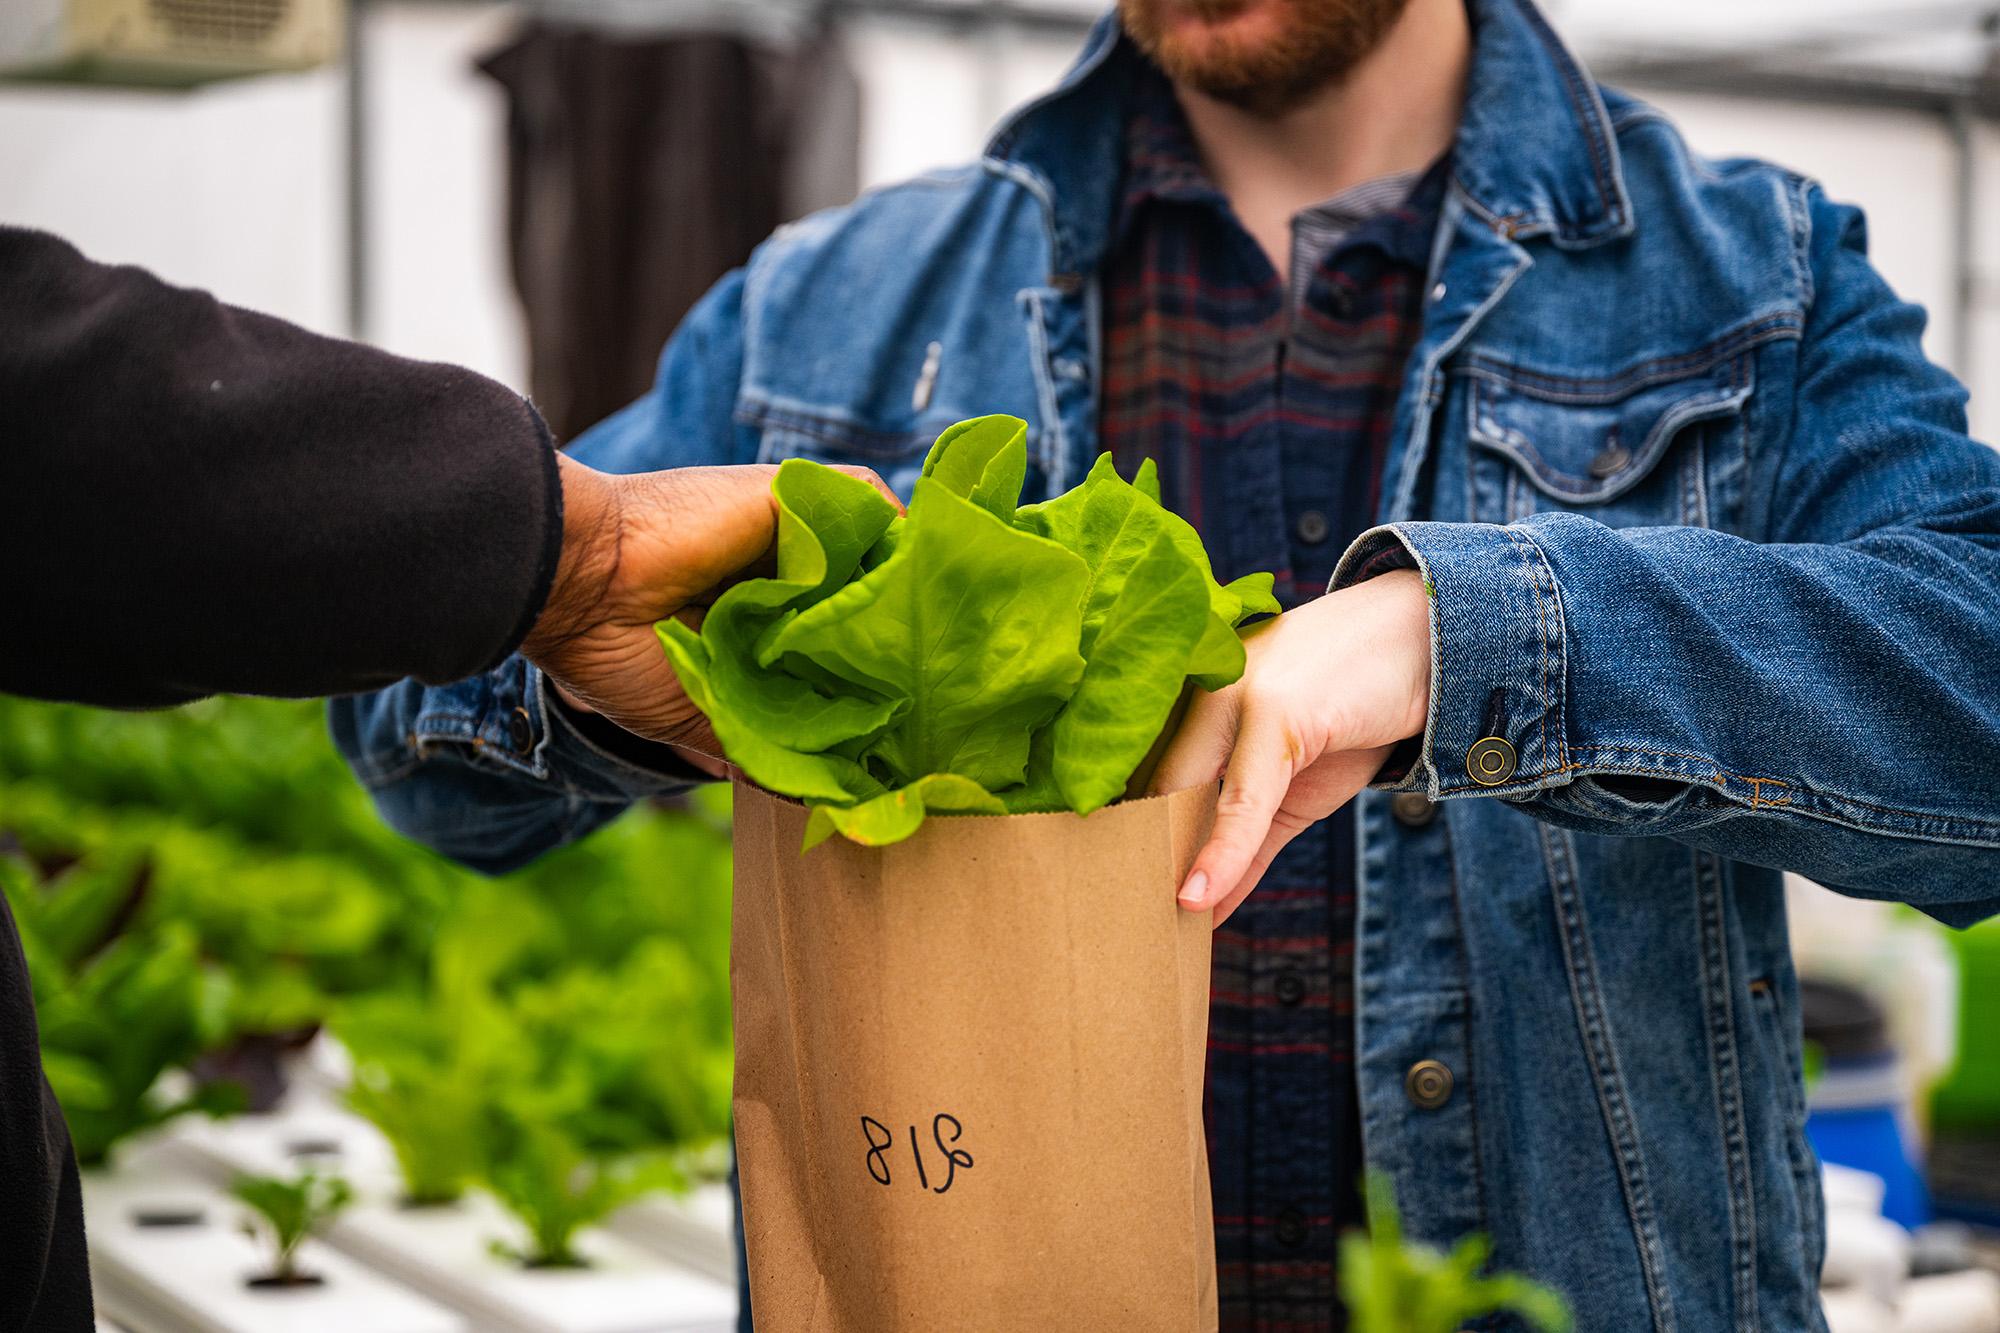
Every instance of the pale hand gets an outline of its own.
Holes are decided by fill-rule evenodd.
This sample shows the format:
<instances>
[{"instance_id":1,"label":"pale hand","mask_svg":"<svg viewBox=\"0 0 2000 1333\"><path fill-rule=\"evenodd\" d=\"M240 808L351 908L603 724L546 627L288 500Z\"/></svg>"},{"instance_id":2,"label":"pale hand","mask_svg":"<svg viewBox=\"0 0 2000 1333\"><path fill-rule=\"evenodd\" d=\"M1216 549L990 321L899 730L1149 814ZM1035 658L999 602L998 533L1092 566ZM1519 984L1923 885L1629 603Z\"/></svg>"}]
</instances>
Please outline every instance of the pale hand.
<instances>
[{"instance_id":1,"label":"pale hand","mask_svg":"<svg viewBox=\"0 0 2000 1333\"><path fill-rule=\"evenodd\" d=\"M1197 695L1153 777L1152 791L1165 792L1223 780L1216 824L1181 890L1180 905L1193 912L1213 909L1219 925L1254 888L1278 852L1297 835L1346 804L1374 778L1396 743L1421 732L1428 714L1431 662L1428 598L1420 575L1399 570L1325 596L1251 630L1246 637L1248 663L1243 678L1224 691Z\"/></svg>"}]
</instances>

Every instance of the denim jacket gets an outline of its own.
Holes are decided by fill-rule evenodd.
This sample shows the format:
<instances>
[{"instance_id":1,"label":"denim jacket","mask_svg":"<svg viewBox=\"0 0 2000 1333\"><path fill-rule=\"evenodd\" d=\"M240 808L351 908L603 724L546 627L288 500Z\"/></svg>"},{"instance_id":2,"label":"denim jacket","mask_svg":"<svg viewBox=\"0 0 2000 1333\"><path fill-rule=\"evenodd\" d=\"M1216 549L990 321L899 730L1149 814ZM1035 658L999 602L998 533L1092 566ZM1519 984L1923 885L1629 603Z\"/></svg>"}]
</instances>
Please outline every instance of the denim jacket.
<instances>
[{"instance_id":1,"label":"denim jacket","mask_svg":"<svg viewBox=\"0 0 2000 1333\"><path fill-rule=\"evenodd\" d=\"M1434 251L1423 330L1405 374L1378 521L1341 562L1336 585L1396 563L1421 567L1433 592L1430 718L1408 776L1360 796L1356 1059L1367 1163L1395 1184L1411 1234L1437 1242L1488 1232L1497 1262L1557 1286L1586 1330L1817 1330L1822 1213L1815 1160L1802 1132L1801 1041L1779 871L1793 869L1850 894L1905 901L1961 926L2000 909L2000 455L1967 437L1961 386L1921 353L1922 311L1897 299L1866 259L1862 218L1798 176L1759 162L1702 160L1651 107L1594 84L1527 0L1472 0L1477 50ZM889 188L781 231L702 302L666 349L654 391L577 442L577 457L611 471L800 457L870 465L905 491L944 424L1000 410L1031 421L1031 492L1055 493L1082 479L1096 448L1100 268L1117 185L1122 95L1138 57L1108 19L1063 84L1007 121L980 162ZM334 706L337 737L393 824L479 867L502 869L585 832L671 781L591 746L554 713L536 670L521 661L445 689L408 684ZM1282 562L1287 539L1273 479L1271 503L1220 519L1204 534L1225 576Z\"/></svg>"}]
</instances>

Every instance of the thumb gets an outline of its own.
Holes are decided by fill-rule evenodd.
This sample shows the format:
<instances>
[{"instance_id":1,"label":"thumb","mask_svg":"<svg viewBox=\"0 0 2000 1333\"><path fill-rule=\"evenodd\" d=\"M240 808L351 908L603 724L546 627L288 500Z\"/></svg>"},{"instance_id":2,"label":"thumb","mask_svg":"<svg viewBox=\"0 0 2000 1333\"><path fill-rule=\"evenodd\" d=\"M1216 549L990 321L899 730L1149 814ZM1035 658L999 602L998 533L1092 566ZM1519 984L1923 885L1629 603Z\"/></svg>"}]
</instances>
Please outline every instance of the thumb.
<instances>
[{"instance_id":1,"label":"thumb","mask_svg":"<svg viewBox=\"0 0 2000 1333\"><path fill-rule=\"evenodd\" d=\"M1232 687L1213 694L1195 690L1180 723L1158 761L1147 785L1147 794L1162 795L1216 782L1223 772L1236 736L1241 696L1241 688Z\"/></svg>"},{"instance_id":2,"label":"thumb","mask_svg":"<svg viewBox=\"0 0 2000 1333\"><path fill-rule=\"evenodd\" d=\"M1246 710L1238 729L1225 778L1214 827L1181 889L1178 901L1189 911L1206 911L1235 894L1256 863L1293 778L1292 747L1287 744L1281 723Z\"/></svg>"}]
</instances>

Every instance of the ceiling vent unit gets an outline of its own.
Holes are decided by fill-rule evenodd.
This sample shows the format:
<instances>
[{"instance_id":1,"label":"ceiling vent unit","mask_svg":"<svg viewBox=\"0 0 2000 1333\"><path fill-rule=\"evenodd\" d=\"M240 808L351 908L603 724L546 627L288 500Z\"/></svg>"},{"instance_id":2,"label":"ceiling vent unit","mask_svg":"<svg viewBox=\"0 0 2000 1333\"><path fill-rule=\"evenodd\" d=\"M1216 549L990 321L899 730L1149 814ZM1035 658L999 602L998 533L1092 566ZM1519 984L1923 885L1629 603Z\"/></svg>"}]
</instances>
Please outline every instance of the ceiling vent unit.
<instances>
[{"instance_id":1,"label":"ceiling vent unit","mask_svg":"<svg viewBox=\"0 0 2000 1333\"><path fill-rule=\"evenodd\" d=\"M0 0L0 78L158 87L186 87L254 74L310 69L338 57L344 25L344 0Z\"/></svg>"}]
</instances>

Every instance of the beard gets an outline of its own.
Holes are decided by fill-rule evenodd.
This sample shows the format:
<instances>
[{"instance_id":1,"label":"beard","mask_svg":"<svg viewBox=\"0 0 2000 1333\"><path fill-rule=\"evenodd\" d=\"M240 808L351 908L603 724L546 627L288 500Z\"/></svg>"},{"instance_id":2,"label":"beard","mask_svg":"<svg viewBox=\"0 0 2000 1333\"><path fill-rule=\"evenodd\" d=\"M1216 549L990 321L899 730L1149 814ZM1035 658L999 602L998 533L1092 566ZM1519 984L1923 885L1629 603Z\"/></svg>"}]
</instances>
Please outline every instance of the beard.
<instances>
[{"instance_id":1,"label":"beard","mask_svg":"<svg viewBox=\"0 0 2000 1333\"><path fill-rule=\"evenodd\" d=\"M1119 14L1127 34L1174 82L1259 116L1274 118L1299 106L1318 90L1341 81L1376 48L1407 6L1408 0L1118 0Z\"/></svg>"}]
</instances>

